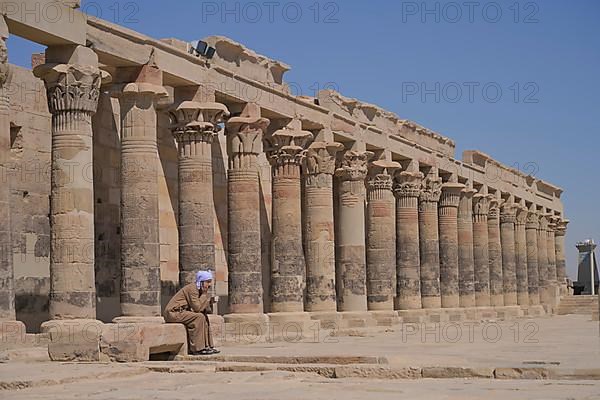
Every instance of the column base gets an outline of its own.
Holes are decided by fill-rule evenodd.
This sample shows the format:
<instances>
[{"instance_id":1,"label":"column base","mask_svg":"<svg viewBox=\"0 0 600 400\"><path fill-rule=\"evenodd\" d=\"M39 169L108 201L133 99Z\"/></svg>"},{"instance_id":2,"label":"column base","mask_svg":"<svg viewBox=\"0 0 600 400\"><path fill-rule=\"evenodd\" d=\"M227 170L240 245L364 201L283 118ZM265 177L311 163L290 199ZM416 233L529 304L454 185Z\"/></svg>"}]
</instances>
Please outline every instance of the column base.
<instances>
[{"instance_id":1,"label":"column base","mask_svg":"<svg viewBox=\"0 0 600 400\"><path fill-rule=\"evenodd\" d=\"M48 353L51 361L67 361L90 362L106 361L100 350L100 341L104 327L104 323L98 320L84 319L74 319L72 320L52 320L42 323L41 328L41 332L49 335Z\"/></svg>"},{"instance_id":2,"label":"column base","mask_svg":"<svg viewBox=\"0 0 600 400\"><path fill-rule=\"evenodd\" d=\"M270 342L280 341L291 342L298 342L304 339L316 339L318 342L320 327L320 322L311 318L310 314L306 312L281 312L277 313L268 313L269 323L269 330L267 340Z\"/></svg>"},{"instance_id":3,"label":"column base","mask_svg":"<svg viewBox=\"0 0 600 400\"><path fill-rule=\"evenodd\" d=\"M509 320L519 318L524 316L524 313L520 306L503 306L499 307L494 307L499 320Z\"/></svg>"},{"instance_id":4,"label":"column base","mask_svg":"<svg viewBox=\"0 0 600 400\"><path fill-rule=\"evenodd\" d=\"M238 314L228 314L224 316L224 341L239 344L248 344L266 341L269 331L269 319L268 315L261 313L252 313L250 314L240 313Z\"/></svg>"},{"instance_id":5,"label":"column base","mask_svg":"<svg viewBox=\"0 0 600 400\"><path fill-rule=\"evenodd\" d=\"M460 308L469 308L476 307L476 302L475 295L463 295L459 296L459 304Z\"/></svg>"},{"instance_id":6,"label":"column base","mask_svg":"<svg viewBox=\"0 0 600 400\"><path fill-rule=\"evenodd\" d=\"M460 307L460 303L459 296L458 294L454 295L450 295L442 296L441 298L442 308L458 308Z\"/></svg>"},{"instance_id":7,"label":"column base","mask_svg":"<svg viewBox=\"0 0 600 400\"><path fill-rule=\"evenodd\" d=\"M491 306L491 302L489 293L476 293L475 296L475 306L478 307L489 307Z\"/></svg>"},{"instance_id":8,"label":"column base","mask_svg":"<svg viewBox=\"0 0 600 400\"><path fill-rule=\"evenodd\" d=\"M518 305L518 301L517 294L516 292L514 293L505 293L504 296L504 306L514 306Z\"/></svg>"},{"instance_id":9,"label":"column base","mask_svg":"<svg viewBox=\"0 0 600 400\"><path fill-rule=\"evenodd\" d=\"M540 305L529 305L527 306L521 306L524 316L529 317L541 317L546 315L546 313L544 307Z\"/></svg>"},{"instance_id":10,"label":"column base","mask_svg":"<svg viewBox=\"0 0 600 400\"><path fill-rule=\"evenodd\" d=\"M26 327L24 323L20 321L14 320L0 320L0 350L11 348L17 348L26 346L27 342L27 338Z\"/></svg>"},{"instance_id":11,"label":"column base","mask_svg":"<svg viewBox=\"0 0 600 400\"><path fill-rule=\"evenodd\" d=\"M493 295L490 295L490 303L492 307L500 307L504 306L504 295L502 294L497 294Z\"/></svg>"},{"instance_id":12,"label":"column base","mask_svg":"<svg viewBox=\"0 0 600 400\"><path fill-rule=\"evenodd\" d=\"M387 311L368 311L376 322L377 326L392 326L400 323L400 319L397 312L392 310Z\"/></svg>"},{"instance_id":13,"label":"column base","mask_svg":"<svg viewBox=\"0 0 600 400\"><path fill-rule=\"evenodd\" d=\"M422 308L425 309L438 309L442 307L441 298L442 297L436 296L431 296L433 297L426 296L422 298Z\"/></svg>"},{"instance_id":14,"label":"column base","mask_svg":"<svg viewBox=\"0 0 600 400\"><path fill-rule=\"evenodd\" d=\"M342 322L342 318L341 314L336 311L321 311L317 312L309 312L310 319L315 320L320 322L320 327L323 329L327 329L336 330L340 328Z\"/></svg>"},{"instance_id":15,"label":"column base","mask_svg":"<svg viewBox=\"0 0 600 400\"><path fill-rule=\"evenodd\" d=\"M377 326L377 322L374 318L369 312L365 311L347 311L345 312L340 312L341 318L341 328L362 328L373 327Z\"/></svg>"},{"instance_id":16,"label":"column base","mask_svg":"<svg viewBox=\"0 0 600 400\"><path fill-rule=\"evenodd\" d=\"M394 302L396 310L418 310L422 308L421 297L420 295L418 296L413 296L401 298L396 297Z\"/></svg>"}]
</instances>

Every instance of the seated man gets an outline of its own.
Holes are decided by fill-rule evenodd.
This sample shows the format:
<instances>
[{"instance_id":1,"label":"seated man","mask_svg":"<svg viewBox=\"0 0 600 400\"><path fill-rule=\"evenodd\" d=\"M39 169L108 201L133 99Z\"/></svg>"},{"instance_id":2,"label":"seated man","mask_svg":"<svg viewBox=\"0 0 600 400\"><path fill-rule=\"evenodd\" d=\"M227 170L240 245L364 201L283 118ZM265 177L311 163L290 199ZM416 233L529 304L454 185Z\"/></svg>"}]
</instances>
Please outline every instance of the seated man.
<instances>
[{"instance_id":1,"label":"seated man","mask_svg":"<svg viewBox=\"0 0 600 400\"><path fill-rule=\"evenodd\" d=\"M196 282L187 285L177 292L174 297L170 300L165 309L164 315L166 322L173 323L181 323L185 325L187 330L189 346L188 352L192 355L207 355L219 353L219 351L214 349L208 314L212 313L212 305L216 300L209 295L213 277L211 271L199 271L196 275Z\"/></svg>"}]
</instances>

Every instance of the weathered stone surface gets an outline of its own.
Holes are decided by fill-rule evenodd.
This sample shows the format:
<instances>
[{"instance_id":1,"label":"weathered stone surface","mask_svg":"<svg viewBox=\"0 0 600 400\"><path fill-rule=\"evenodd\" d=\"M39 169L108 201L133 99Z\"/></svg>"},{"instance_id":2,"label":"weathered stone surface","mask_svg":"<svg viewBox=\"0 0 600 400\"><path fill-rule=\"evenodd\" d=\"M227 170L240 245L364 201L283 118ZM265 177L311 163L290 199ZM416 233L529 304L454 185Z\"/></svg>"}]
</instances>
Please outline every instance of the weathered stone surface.
<instances>
[{"instance_id":1,"label":"weathered stone surface","mask_svg":"<svg viewBox=\"0 0 600 400\"><path fill-rule=\"evenodd\" d=\"M477 368L461 367L424 367L422 370L422 378L429 378L453 379L462 378L494 378L494 369L482 367Z\"/></svg>"},{"instance_id":2,"label":"weathered stone surface","mask_svg":"<svg viewBox=\"0 0 600 400\"><path fill-rule=\"evenodd\" d=\"M357 366L344 366L342 367L335 367L335 378L350 378L383 379L416 379L421 378L421 369L416 367L407 367L403 368L395 367Z\"/></svg>"},{"instance_id":3,"label":"weathered stone surface","mask_svg":"<svg viewBox=\"0 0 600 400\"><path fill-rule=\"evenodd\" d=\"M96 298L94 264L94 192L93 179L86 170L93 162L91 117L96 112L102 81L108 79L108 74L99 69L97 56L91 49L80 46L61 46L47 49L46 58L48 63L37 67L33 72L45 82L48 93L48 106L52 116L52 155L50 223L52 227L50 249L51 290L50 295L50 317L54 319L70 319L74 318L91 319L96 318Z\"/></svg>"},{"instance_id":4,"label":"weathered stone surface","mask_svg":"<svg viewBox=\"0 0 600 400\"><path fill-rule=\"evenodd\" d=\"M515 248L516 270L516 277L517 303L522 306L526 306L530 305L528 285L527 245L526 232L526 225L528 210L524 207L519 207L516 214L515 233Z\"/></svg>"},{"instance_id":5,"label":"weathered stone surface","mask_svg":"<svg viewBox=\"0 0 600 400\"><path fill-rule=\"evenodd\" d=\"M337 311L335 277L335 239L333 196L333 175L335 171L335 158L337 153L344 149L341 143L317 141L311 144L307 150L304 164L305 184L304 192L306 208L305 225L306 247L306 310L311 312L330 311Z\"/></svg>"},{"instance_id":6,"label":"weathered stone surface","mask_svg":"<svg viewBox=\"0 0 600 400\"><path fill-rule=\"evenodd\" d=\"M159 164L157 141L157 119L156 106L159 99L167 95L162 85L162 72L153 65L149 64L137 69L120 73L118 77L123 78L127 75L124 83L118 83L114 89L114 93L119 99L121 110L121 282L120 300L122 316L130 317L149 317L161 315L160 249L159 236L158 174Z\"/></svg>"},{"instance_id":7,"label":"weathered stone surface","mask_svg":"<svg viewBox=\"0 0 600 400\"><path fill-rule=\"evenodd\" d=\"M401 167L399 163L383 160L378 160L370 163L370 171L367 184L367 227L366 231L367 247L367 301L369 310L393 310L396 279L396 238L395 199L392 191L394 171Z\"/></svg>"},{"instance_id":8,"label":"weathered stone surface","mask_svg":"<svg viewBox=\"0 0 600 400\"><path fill-rule=\"evenodd\" d=\"M488 219L488 243L490 286L490 304L493 306L504 306L502 267L502 256L500 230L499 222L500 216L500 210L498 206L498 201L496 198L492 198L490 204Z\"/></svg>"},{"instance_id":9,"label":"weathered stone surface","mask_svg":"<svg viewBox=\"0 0 600 400\"><path fill-rule=\"evenodd\" d=\"M261 237L260 230L259 185L257 165L257 158L261 148L261 139L270 121L261 117L260 109L256 104L248 103L240 116L229 119L226 125L227 147L229 159L228 182L228 219L229 303L229 311L233 313L263 313L263 300L261 262Z\"/></svg>"},{"instance_id":10,"label":"weathered stone surface","mask_svg":"<svg viewBox=\"0 0 600 400\"><path fill-rule=\"evenodd\" d=\"M480 307L486 307L491 305L490 300L490 266L488 228L488 218L490 203L490 195L478 193L473 198L473 245L474 267L474 288L476 305Z\"/></svg>"},{"instance_id":11,"label":"weathered stone surface","mask_svg":"<svg viewBox=\"0 0 600 400\"><path fill-rule=\"evenodd\" d=\"M15 320L15 295L12 242L10 203L10 187L7 179L9 166L11 142L9 109L10 101L8 87L10 83L12 73L9 63L5 37L0 37L0 177L2 177L2 185L0 185L0 208L1 212L0 225L0 320Z\"/></svg>"},{"instance_id":12,"label":"weathered stone surface","mask_svg":"<svg viewBox=\"0 0 600 400\"><path fill-rule=\"evenodd\" d=\"M515 250L515 234L516 212L516 208L512 201L506 201L501 208L500 221L502 256L502 273L504 293L504 306L510 306L517 305L516 261Z\"/></svg>"},{"instance_id":13,"label":"weathered stone surface","mask_svg":"<svg viewBox=\"0 0 600 400\"><path fill-rule=\"evenodd\" d=\"M42 333L47 333L50 337L50 341L48 345L48 353L52 361L89 361L87 362L100 361L103 359L100 352L100 339L104 324L98 320L78 319L76 320L56 320L45 322L41 328Z\"/></svg>"},{"instance_id":14,"label":"weathered stone surface","mask_svg":"<svg viewBox=\"0 0 600 400\"><path fill-rule=\"evenodd\" d=\"M423 173L403 171L396 174L394 190L396 198L396 230L397 234L396 257L396 278L397 282L395 308L401 310L421 309L421 291L419 237L419 197Z\"/></svg>"},{"instance_id":15,"label":"weathered stone surface","mask_svg":"<svg viewBox=\"0 0 600 400\"><path fill-rule=\"evenodd\" d=\"M552 376L552 370L545 368L496 368L494 371L494 377L497 379L550 379Z\"/></svg>"},{"instance_id":16,"label":"weathered stone surface","mask_svg":"<svg viewBox=\"0 0 600 400\"><path fill-rule=\"evenodd\" d=\"M178 355L187 355L187 333L183 324L129 323L117 323L115 324L106 324L102 328L98 344L101 354L101 360L107 360L119 362L141 362L150 360L151 355L156 354L167 353L172 360Z\"/></svg>"},{"instance_id":17,"label":"weathered stone surface","mask_svg":"<svg viewBox=\"0 0 600 400\"><path fill-rule=\"evenodd\" d=\"M171 117L173 124L172 131L178 143L179 157L178 169L179 189L179 225L179 264L180 286L194 282L196 270L201 269L215 271L215 245L212 153L212 145L214 136L219 134L221 129L219 125L230 114L225 106L219 103L207 102L183 101L171 110Z\"/></svg>"},{"instance_id":18,"label":"weathered stone surface","mask_svg":"<svg viewBox=\"0 0 600 400\"><path fill-rule=\"evenodd\" d=\"M436 176L428 176L423 180L419 200L419 226L421 286L422 308L441 308L440 280L440 256L439 239L438 216L438 203L440 199L442 188L442 180Z\"/></svg>"},{"instance_id":19,"label":"weathered stone surface","mask_svg":"<svg viewBox=\"0 0 600 400\"><path fill-rule=\"evenodd\" d=\"M368 170L368 161L373 157L373 153L368 151L361 151L349 150L344 153L340 167L336 170L335 174L338 179L338 199L339 203L338 208L337 255L338 262L336 270L337 277L338 311L367 311L366 270L365 241L365 180Z\"/></svg>"},{"instance_id":20,"label":"weathered stone surface","mask_svg":"<svg viewBox=\"0 0 600 400\"><path fill-rule=\"evenodd\" d=\"M566 295L567 293L566 281L567 277L566 266L565 243L565 238L567 227L570 221L563 219L558 221L557 222L555 233L556 264L558 286L560 286L562 295Z\"/></svg>"},{"instance_id":21,"label":"weathered stone surface","mask_svg":"<svg viewBox=\"0 0 600 400\"><path fill-rule=\"evenodd\" d=\"M526 235L527 257L528 290L529 300L531 305L539 305L540 301L538 255L538 240L539 218L536 212L528 211L526 223Z\"/></svg>"},{"instance_id":22,"label":"weathered stone surface","mask_svg":"<svg viewBox=\"0 0 600 400\"><path fill-rule=\"evenodd\" d=\"M442 307L447 308L455 308L460 305L459 298L459 263L458 222L458 209L461 193L465 186L458 183L445 183L442 187L442 191L439 206L439 214L438 218L439 228L440 264L440 277L441 297Z\"/></svg>"},{"instance_id":23,"label":"weathered stone surface","mask_svg":"<svg viewBox=\"0 0 600 400\"><path fill-rule=\"evenodd\" d=\"M473 211L473 197L477 191L466 187L461 193L458 211L458 232L459 264L459 303L461 308L472 307L476 306L475 287L474 247L473 226L474 228Z\"/></svg>"},{"instance_id":24,"label":"weathered stone surface","mask_svg":"<svg viewBox=\"0 0 600 400\"><path fill-rule=\"evenodd\" d=\"M313 136L311 132L302 130L301 120L295 119L282 129L278 130L267 138L269 145L267 152L272 166L273 179L272 184L272 241L271 264L271 312L300 312L304 310L305 271L306 267L302 244L301 185L301 166L304 156L304 150Z\"/></svg>"}]
</instances>

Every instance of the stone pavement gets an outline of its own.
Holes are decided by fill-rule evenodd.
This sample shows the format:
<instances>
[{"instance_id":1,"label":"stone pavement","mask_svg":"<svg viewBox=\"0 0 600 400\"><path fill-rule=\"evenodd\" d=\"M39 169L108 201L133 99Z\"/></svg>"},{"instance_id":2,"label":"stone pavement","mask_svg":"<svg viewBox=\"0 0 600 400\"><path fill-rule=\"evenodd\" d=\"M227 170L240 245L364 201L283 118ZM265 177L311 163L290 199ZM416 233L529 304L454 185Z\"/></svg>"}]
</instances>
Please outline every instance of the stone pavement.
<instances>
[{"instance_id":1,"label":"stone pavement","mask_svg":"<svg viewBox=\"0 0 600 400\"><path fill-rule=\"evenodd\" d=\"M373 356L386 357L390 365L403 366L462 366L511 367L545 365L557 365L568 368L600 368L600 340L597 323L592 321L589 316L569 315L529 319L519 319L511 321L485 322L474 323L466 322L431 324L405 324L370 330L345 330L338 333L348 336L312 338L315 343L266 343L248 344L249 338L241 337L238 345L228 345L223 353L228 355L313 356L338 355Z\"/></svg>"},{"instance_id":2,"label":"stone pavement","mask_svg":"<svg viewBox=\"0 0 600 400\"><path fill-rule=\"evenodd\" d=\"M0 363L0 399L74 399L87 398L91 400L144 399L189 399L201 397L213 399L303 399L358 398L396 399L400 396L422 399L600 399L600 341L597 324L585 316L574 315L481 324L468 329L464 323L456 324L428 325L428 335L422 337L415 325L399 325L387 329L338 332L340 336L330 337L327 343L264 343L229 345L222 348L222 354L207 358L187 357L181 360L124 364L37 362L12 361ZM459 327L464 331L461 339L456 341L450 331ZM436 343L436 329L440 332Z\"/></svg>"}]
</instances>

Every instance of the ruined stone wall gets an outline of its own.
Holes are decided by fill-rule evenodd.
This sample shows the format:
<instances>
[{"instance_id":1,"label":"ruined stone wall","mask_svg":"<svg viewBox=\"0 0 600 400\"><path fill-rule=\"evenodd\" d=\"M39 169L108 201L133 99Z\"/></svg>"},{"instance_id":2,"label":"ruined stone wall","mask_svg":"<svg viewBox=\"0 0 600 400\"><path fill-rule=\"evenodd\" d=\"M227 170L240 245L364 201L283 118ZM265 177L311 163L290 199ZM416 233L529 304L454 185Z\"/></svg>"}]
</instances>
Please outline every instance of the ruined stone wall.
<instances>
[{"instance_id":1,"label":"ruined stone wall","mask_svg":"<svg viewBox=\"0 0 600 400\"><path fill-rule=\"evenodd\" d=\"M48 296L50 287L49 256L50 241L49 210L50 178L50 148L51 144L50 129L51 120L46 101L46 93L43 83L33 76L32 72L18 67L13 67L13 76L10 90L11 140L11 155L8 181L11 188L11 205L14 275L15 279L17 319L23 321L29 329L37 329L42 321L48 320Z\"/></svg>"}]
</instances>

